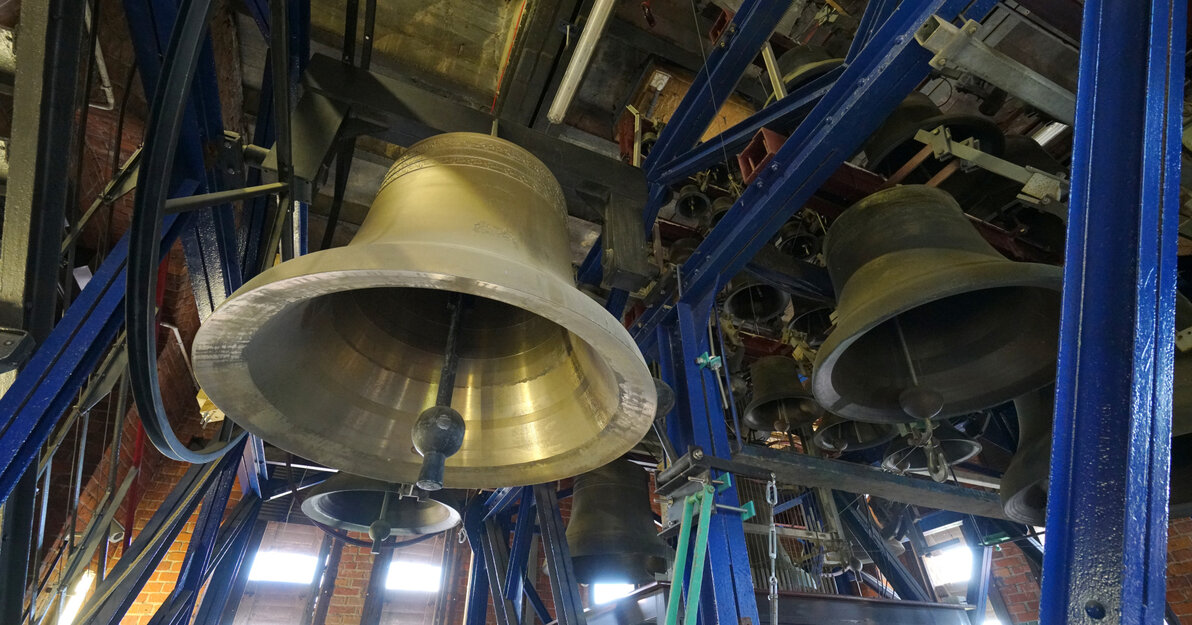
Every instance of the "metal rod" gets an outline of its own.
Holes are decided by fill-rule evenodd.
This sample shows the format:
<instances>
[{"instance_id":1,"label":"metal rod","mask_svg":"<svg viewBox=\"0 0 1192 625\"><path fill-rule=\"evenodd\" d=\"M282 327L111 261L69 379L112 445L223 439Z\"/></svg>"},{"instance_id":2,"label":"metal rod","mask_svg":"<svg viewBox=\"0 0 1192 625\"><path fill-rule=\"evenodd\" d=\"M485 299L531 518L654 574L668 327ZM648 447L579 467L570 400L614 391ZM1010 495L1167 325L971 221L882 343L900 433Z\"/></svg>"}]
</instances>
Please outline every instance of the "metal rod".
<instances>
[{"instance_id":1,"label":"metal rod","mask_svg":"<svg viewBox=\"0 0 1192 625\"><path fill-rule=\"evenodd\" d=\"M168 199L165 204L165 214L175 214L219 205L231 202L249 199L281 192L290 187L285 181L266 184L204 194Z\"/></svg>"},{"instance_id":2,"label":"metal rod","mask_svg":"<svg viewBox=\"0 0 1192 625\"><path fill-rule=\"evenodd\" d=\"M774 96L774 100L781 100L787 96L786 87L771 45L767 41L762 47L762 56Z\"/></svg>"},{"instance_id":3,"label":"metal rod","mask_svg":"<svg viewBox=\"0 0 1192 625\"><path fill-rule=\"evenodd\" d=\"M554 124L562 123L583 79L597 45L617 4L616 0L596 0L589 14L570 61L565 71L547 115L548 120Z\"/></svg>"},{"instance_id":4,"label":"metal rod","mask_svg":"<svg viewBox=\"0 0 1192 625\"><path fill-rule=\"evenodd\" d=\"M466 304L465 294L459 293L451 293L448 305L450 318L444 352L444 358L439 381L436 403L441 406L450 406L454 391L455 381L458 370L458 334L463 314L463 309Z\"/></svg>"}]
</instances>

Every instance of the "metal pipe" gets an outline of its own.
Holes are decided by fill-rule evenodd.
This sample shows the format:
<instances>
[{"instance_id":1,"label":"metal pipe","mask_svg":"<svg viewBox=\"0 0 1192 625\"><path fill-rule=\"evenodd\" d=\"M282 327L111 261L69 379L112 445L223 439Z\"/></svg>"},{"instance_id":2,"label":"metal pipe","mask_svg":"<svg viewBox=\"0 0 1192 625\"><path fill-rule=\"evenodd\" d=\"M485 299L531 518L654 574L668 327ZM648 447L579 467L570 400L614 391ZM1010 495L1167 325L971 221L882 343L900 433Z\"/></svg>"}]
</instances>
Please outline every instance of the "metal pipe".
<instances>
[{"instance_id":1,"label":"metal pipe","mask_svg":"<svg viewBox=\"0 0 1192 625\"><path fill-rule=\"evenodd\" d=\"M616 0L596 0L590 13L548 112L547 117L550 122L556 124L562 123L569 107L576 94L588 67L597 44L607 26L610 16L616 4Z\"/></svg>"}]
</instances>

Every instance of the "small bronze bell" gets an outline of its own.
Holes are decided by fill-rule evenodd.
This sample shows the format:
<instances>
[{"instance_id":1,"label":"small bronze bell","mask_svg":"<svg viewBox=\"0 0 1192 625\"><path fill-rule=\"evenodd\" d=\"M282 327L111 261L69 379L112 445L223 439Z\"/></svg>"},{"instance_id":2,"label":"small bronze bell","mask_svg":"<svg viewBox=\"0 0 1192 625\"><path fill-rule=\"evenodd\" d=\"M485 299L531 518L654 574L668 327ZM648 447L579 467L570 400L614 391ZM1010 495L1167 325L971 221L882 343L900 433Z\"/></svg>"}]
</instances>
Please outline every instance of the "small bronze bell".
<instances>
[{"instance_id":1,"label":"small bronze bell","mask_svg":"<svg viewBox=\"0 0 1192 625\"><path fill-rule=\"evenodd\" d=\"M401 497L396 485L344 473L337 473L307 492L301 506L303 513L314 521L336 529L371 533L382 525L388 528L381 537L388 536L406 537L438 533L456 526L460 521L459 507L461 503L453 491L442 490L424 494L424 498Z\"/></svg>"},{"instance_id":2,"label":"small bronze bell","mask_svg":"<svg viewBox=\"0 0 1192 625\"><path fill-rule=\"evenodd\" d=\"M828 271L838 297L836 326L817 353L811 384L816 398L827 410L849 419L882 423L908 422L966 414L1000 404L1053 381L1058 342L1061 269L1055 266L1008 261L983 240L949 194L937 189L916 185L892 188L871 195L846 210L829 229L824 248Z\"/></svg>"},{"instance_id":3,"label":"small bronze bell","mask_svg":"<svg viewBox=\"0 0 1192 625\"><path fill-rule=\"evenodd\" d=\"M753 389L750 403L746 407L742 420L749 427L760 432L785 431L800 428L815 421L820 416L820 409L800 379L798 363L789 356L767 356L754 361L750 367L750 371Z\"/></svg>"},{"instance_id":4,"label":"small bronze bell","mask_svg":"<svg viewBox=\"0 0 1192 625\"><path fill-rule=\"evenodd\" d=\"M642 583L652 580L654 575L666 571L669 549L657 534L650 503L649 477L643 469L623 457L593 471L577 476L574 481L571 514L566 533L577 580L581 583Z\"/></svg>"},{"instance_id":5,"label":"small bronze bell","mask_svg":"<svg viewBox=\"0 0 1192 625\"><path fill-rule=\"evenodd\" d=\"M728 295L724 304L724 312L738 322L762 324L775 320L783 314L790 302L790 295L774 286L744 273L731 280L728 287Z\"/></svg>"},{"instance_id":6,"label":"small bronze bell","mask_svg":"<svg viewBox=\"0 0 1192 625\"><path fill-rule=\"evenodd\" d=\"M895 473L918 472L928 471L937 481L942 481L940 472L951 466L966 461L980 452L981 444L966 435L946 420L934 424L930 442L925 438L914 434L896 438L888 446L882 462L882 468ZM938 445L938 458L944 462L940 465L934 464L931 459L933 445Z\"/></svg>"},{"instance_id":7,"label":"small bronze bell","mask_svg":"<svg viewBox=\"0 0 1192 625\"><path fill-rule=\"evenodd\" d=\"M894 426L861 422L845 419L835 415L827 415L813 436L813 441L816 446L824 451L836 453L858 451L873 448L889 442L897 433Z\"/></svg>"},{"instance_id":8,"label":"small bronze bell","mask_svg":"<svg viewBox=\"0 0 1192 625\"><path fill-rule=\"evenodd\" d=\"M680 191L675 201L675 209L678 214L686 218L695 220L701 223L710 216L711 199L695 185L685 185Z\"/></svg>"}]
</instances>

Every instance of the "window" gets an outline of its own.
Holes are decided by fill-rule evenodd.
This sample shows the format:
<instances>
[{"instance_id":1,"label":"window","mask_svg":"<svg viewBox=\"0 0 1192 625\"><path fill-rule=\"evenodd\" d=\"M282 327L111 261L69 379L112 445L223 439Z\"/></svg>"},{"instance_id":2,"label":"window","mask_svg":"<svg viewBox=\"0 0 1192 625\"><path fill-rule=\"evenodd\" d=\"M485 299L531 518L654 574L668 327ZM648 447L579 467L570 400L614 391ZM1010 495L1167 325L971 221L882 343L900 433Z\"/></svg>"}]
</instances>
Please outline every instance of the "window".
<instances>
[{"instance_id":1,"label":"window","mask_svg":"<svg viewBox=\"0 0 1192 625\"><path fill-rule=\"evenodd\" d=\"M387 590L395 590L419 592L435 592L439 590L442 571L441 566L401 560L395 560L390 563L387 572L385 586Z\"/></svg>"},{"instance_id":2,"label":"window","mask_svg":"<svg viewBox=\"0 0 1192 625\"><path fill-rule=\"evenodd\" d=\"M931 579L935 585L942 586L947 584L967 582L971 578L972 568L972 550L964 545L960 545L947 548L933 555L924 558L924 562Z\"/></svg>"},{"instance_id":3,"label":"window","mask_svg":"<svg viewBox=\"0 0 1192 625\"><path fill-rule=\"evenodd\" d=\"M308 584L312 583L316 569L317 557L313 555L278 551L257 552L248 576L250 581Z\"/></svg>"},{"instance_id":4,"label":"window","mask_svg":"<svg viewBox=\"0 0 1192 625\"><path fill-rule=\"evenodd\" d=\"M591 596L593 605L599 605L611 602L632 593L635 589L634 584L610 583L596 583L591 586L592 594Z\"/></svg>"}]
</instances>

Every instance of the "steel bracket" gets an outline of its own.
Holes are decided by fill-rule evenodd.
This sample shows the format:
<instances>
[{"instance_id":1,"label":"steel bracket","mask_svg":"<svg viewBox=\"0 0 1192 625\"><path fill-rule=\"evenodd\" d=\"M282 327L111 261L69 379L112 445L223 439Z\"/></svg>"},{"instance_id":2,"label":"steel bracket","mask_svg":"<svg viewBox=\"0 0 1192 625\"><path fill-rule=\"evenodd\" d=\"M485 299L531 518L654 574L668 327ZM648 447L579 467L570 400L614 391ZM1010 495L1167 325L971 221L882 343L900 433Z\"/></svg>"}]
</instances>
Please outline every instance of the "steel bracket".
<instances>
[{"instance_id":1,"label":"steel bracket","mask_svg":"<svg viewBox=\"0 0 1192 625\"><path fill-rule=\"evenodd\" d=\"M1004 90L1058 120L1068 124L1073 124L1076 103L1075 95L1037 72L991 47L976 37L981 25L973 20L967 20L963 27L958 27L935 14L915 34L916 42L936 55L930 60L931 66L939 70L954 69L976 76Z\"/></svg>"}]
</instances>

